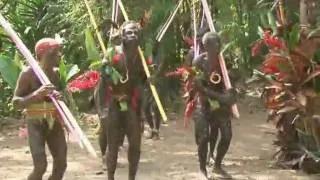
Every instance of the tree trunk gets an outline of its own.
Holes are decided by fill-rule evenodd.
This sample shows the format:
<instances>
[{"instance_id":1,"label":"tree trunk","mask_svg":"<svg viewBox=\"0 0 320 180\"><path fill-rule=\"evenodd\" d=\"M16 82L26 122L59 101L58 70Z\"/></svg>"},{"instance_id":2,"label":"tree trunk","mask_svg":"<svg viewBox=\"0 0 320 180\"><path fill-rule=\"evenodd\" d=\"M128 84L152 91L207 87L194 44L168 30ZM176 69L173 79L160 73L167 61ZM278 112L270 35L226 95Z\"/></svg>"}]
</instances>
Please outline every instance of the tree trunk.
<instances>
[{"instance_id":1,"label":"tree trunk","mask_svg":"<svg viewBox=\"0 0 320 180\"><path fill-rule=\"evenodd\" d=\"M307 0L300 0L300 26L303 28L307 27L308 26L309 26L308 18L307 5Z\"/></svg>"},{"instance_id":2,"label":"tree trunk","mask_svg":"<svg viewBox=\"0 0 320 180\"><path fill-rule=\"evenodd\" d=\"M300 0L300 25L302 28L305 27L316 26L317 22L317 18L319 9L319 2L316 0Z\"/></svg>"}]
</instances>

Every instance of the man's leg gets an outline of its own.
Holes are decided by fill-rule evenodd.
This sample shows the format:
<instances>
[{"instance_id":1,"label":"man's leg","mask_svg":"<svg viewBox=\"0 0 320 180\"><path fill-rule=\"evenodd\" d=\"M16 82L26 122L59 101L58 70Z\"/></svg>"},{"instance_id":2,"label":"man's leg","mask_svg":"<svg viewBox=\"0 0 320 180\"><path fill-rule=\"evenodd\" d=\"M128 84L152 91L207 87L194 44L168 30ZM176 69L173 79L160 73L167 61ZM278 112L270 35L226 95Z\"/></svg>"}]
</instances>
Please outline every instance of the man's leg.
<instances>
[{"instance_id":1,"label":"man's leg","mask_svg":"<svg viewBox=\"0 0 320 180\"><path fill-rule=\"evenodd\" d=\"M121 121L123 121L122 116L121 118L121 113L117 106L117 102L112 102L114 103L110 103L109 116L108 114L107 125L107 143L108 141L107 148L107 162L108 180L114 180L114 175L116 170L118 154L119 148L123 134L122 132Z\"/></svg>"},{"instance_id":2,"label":"man's leg","mask_svg":"<svg viewBox=\"0 0 320 180\"><path fill-rule=\"evenodd\" d=\"M229 148L232 137L232 131L231 122L231 118L227 115L220 115L217 120L219 121L219 127L221 134L220 142L219 143L217 149L217 155L215 161L215 168L214 168L216 173L220 173L224 174L225 173L221 167L222 161Z\"/></svg>"},{"instance_id":3,"label":"man's leg","mask_svg":"<svg viewBox=\"0 0 320 180\"><path fill-rule=\"evenodd\" d=\"M155 126L154 131L154 137L152 137L156 140L159 140L160 138L160 134L159 136L160 131L161 117L160 113L154 100L152 104L153 116L153 122Z\"/></svg>"},{"instance_id":4,"label":"man's leg","mask_svg":"<svg viewBox=\"0 0 320 180\"><path fill-rule=\"evenodd\" d=\"M210 166L211 163L211 159L212 161L214 157L214 151L215 149L218 136L218 132L219 130L218 125L215 120L212 120L210 123L210 131L209 140L210 144L209 147L209 151L208 155L207 162Z\"/></svg>"},{"instance_id":5,"label":"man's leg","mask_svg":"<svg viewBox=\"0 0 320 180\"><path fill-rule=\"evenodd\" d=\"M145 118L146 121L150 128L149 134L147 135L147 139L152 139L153 137L153 133L154 127L152 114L151 110L150 103L147 103L143 106L142 107Z\"/></svg>"},{"instance_id":6,"label":"man's leg","mask_svg":"<svg viewBox=\"0 0 320 180\"><path fill-rule=\"evenodd\" d=\"M106 123L107 119L100 119L100 129L101 127L99 134L99 145L102 157L104 157L106 152L107 146L107 130Z\"/></svg>"},{"instance_id":7,"label":"man's leg","mask_svg":"<svg viewBox=\"0 0 320 180\"><path fill-rule=\"evenodd\" d=\"M102 169L102 170L106 170L107 169L106 164L106 158L107 140L107 115L108 111L107 108L105 108L103 114L105 115L99 115L100 123L100 128L99 137L98 142L99 140L99 145L101 153ZM98 172L101 173L103 172Z\"/></svg>"},{"instance_id":8,"label":"man's leg","mask_svg":"<svg viewBox=\"0 0 320 180\"><path fill-rule=\"evenodd\" d=\"M125 120L126 120L125 129L129 145L128 152L129 171L128 178L130 180L135 180L135 177L138 169L138 165L140 160L141 136L141 118L137 114L132 108L130 108Z\"/></svg>"},{"instance_id":9,"label":"man's leg","mask_svg":"<svg viewBox=\"0 0 320 180\"><path fill-rule=\"evenodd\" d=\"M200 169L203 174L207 177L206 162L208 150L209 134L209 126L208 117L210 117L210 114L206 107L201 107L201 113L200 118L195 121L195 128L196 138L196 142L198 146L198 154L200 165Z\"/></svg>"},{"instance_id":10,"label":"man's leg","mask_svg":"<svg viewBox=\"0 0 320 180\"><path fill-rule=\"evenodd\" d=\"M29 141L30 151L32 155L33 163L34 167L32 173L28 176L28 180L42 180L42 178L47 168L47 161L45 151L45 142L46 126L44 126L40 119L29 119L31 120L27 120L29 139Z\"/></svg>"},{"instance_id":11,"label":"man's leg","mask_svg":"<svg viewBox=\"0 0 320 180\"><path fill-rule=\"evenodd\" d=\"M53 158L53 167L51 177L50 175L49 180L62 180L64 174L67 167L67 146L65 136L62 125L56 120L52 129L53 130L49 130L49 133L47 137L47 143Z\"/></svg>"},{"instance_id":12,"label":"man's leg","mask_svg":"<svg viewBox=\"0 0 320 180\"><path fill-rule=\"evenodd\" d=\"M104 157L106 152L107 144L107 121L108 113L109 109L108 108L104 108L103 107L102 112L99 113L100 126L99 139L99 145L102 157Z\"/></svg>"}]
</instances>

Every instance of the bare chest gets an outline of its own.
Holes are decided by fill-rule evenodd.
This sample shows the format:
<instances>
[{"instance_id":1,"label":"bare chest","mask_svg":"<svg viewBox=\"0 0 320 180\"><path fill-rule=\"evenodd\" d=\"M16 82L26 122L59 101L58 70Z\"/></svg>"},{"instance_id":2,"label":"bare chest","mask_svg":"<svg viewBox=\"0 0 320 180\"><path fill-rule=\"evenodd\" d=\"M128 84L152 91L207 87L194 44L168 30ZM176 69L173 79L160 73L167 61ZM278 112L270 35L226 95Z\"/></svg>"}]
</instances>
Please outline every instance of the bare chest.
<instances>
[{"instance_id":1,"label":"bare chest","mask_svg":"<svg viewBox=\"0 0 320 180\"><path fill-rule=\"evenodd\" d=\"M28 84L28 92L26 94L32 93L33 92L40 88L42 85L42 84L36 75L35 75L34 72L30 73L29 82L25 82ZM60 90L60 81L59 76L57 72L54 72L50 73L46 73L46 74L50 81L57 89L58 90Z\"/></svg>"}]
</instances>

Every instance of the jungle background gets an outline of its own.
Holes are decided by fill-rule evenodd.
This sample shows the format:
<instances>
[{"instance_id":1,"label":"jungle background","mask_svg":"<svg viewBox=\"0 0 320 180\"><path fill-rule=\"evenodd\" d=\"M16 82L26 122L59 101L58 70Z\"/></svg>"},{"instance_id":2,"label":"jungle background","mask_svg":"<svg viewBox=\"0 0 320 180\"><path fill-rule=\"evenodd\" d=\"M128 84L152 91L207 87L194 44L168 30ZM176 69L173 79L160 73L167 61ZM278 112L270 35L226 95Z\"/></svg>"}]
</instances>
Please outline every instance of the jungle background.
<instances>
[{"instance_id":1,"label":"jungle background","mask_svg":"<svg viewBox=\"0 0 320 180\"><path fill-rule=\"evenodd\" d=\"M35 43L43 37L57 37L63 40L63 60L60 66L61 79L65 86L65 93L71 102L71 109L78 118L83 127L91 134L90 138L95 139L93 130L96 125L96 116L87 114L92 114L93 105L92 98L93 90L71 93L67 91L67 83L74 78L90 69L95 69L100 60L99 48L87 10L83 1L79 0L0 0L0 11L8 20L32 53ZM208 0L217 29L223 40L223 46L222 50L228 67L235 70L240 78L238 83L245 91L247 95L259 96L260 87L256 84L248 86L244 83L253 76L253 71L265 60L263 55L252 56L252 46L263 37L261 29L265 28L276 29L278 17L276 11L277 1L271 0ZM141 179L148 179L150 174L154 179L198 179L195 173L198 168L192 132L192 128L184 131L180 116L184 108L181 99L181 80L173 78L168 78L161 83L162 88L166 89L165 93L161 95L161 99L167 111L170 120L177 120L169 123L170 128L165 126L163 132L166 140L159 143L148 141L144 142L146 155L142 160ZM232 146L226 161L229 170L233 171L233 176L237 179L278 179L283 177L287 179L317 179L318 177L301 175L289 170L285 171L272 169L269 161L275 151L272 142L275 133L274 128L266 123L267 115L259 99L250 97L243 99L240 103L241 120L235 122L235 142ZM4 31L0 28L0 127L0 131L5 135L0 138L4 143L0 146L1 158L8 162L8 166L0 165L1 172L7 172L6 179L14 179L17 169L21 175L29 170L27 167L18 165L16 161L23 160L29 157L27 147L21 148L22 140L16 138L17 131L8 130L12 127L16 130L21 118L21 114L13 108L11 101L17 78L25 63L15 46L6 35ZM189 48L188 44L184 42L184 37L191 37L193 32L192 23L191 0L185 0L173 22L160 44L161 61L165 61L165 72L173 71L183 63L183 57ZM177 2L172 0L122 0L131 20L139 20L144 17L146 12L151 12L143 32L142 47L147 55L151 54L153 42L159 29L174 8ZM71 151L75 153L70 157L71 167L71 172L67 173L68 179L99 179L98 175L86 175L82 173L89 170L93 174L98 167L98 163L85 157L85 155L72 146ZM106 0L90 0L90 5L93 10L101 32L108 31L106 20L111 18L112 1ZM299 0L288 0L284 1L287 19L293 27L299 27ZM201 8L197 6L198 21L201 19ZM160 156L171 156L170 161L163 161ZM315 61L320 60L320 50L315 55ZM8 155L14 152L17 158L10 159ZM256 144L256 147L247 147L246 143ZM160 173L156 172L162 166L166 167ZM88 162L92 167L80 165ZM293 35L298 37L298 29ZM318 24L320 19L316 16ZM32 162L26 162L27 166ZM125 159L121 159L125 164ZM122 169L118 171L126 171Z\"/></svg>"},{"instance_id":2,"label":"jungle background","mask_svg":"<svg viewBox=\"0 0 320 180\"><path fill-rule=\"evenodd\" d=\"M67 74L73 65L77 65L81 73L89 69L89 66L100 59L95 59L95 48L91 48L92 45L97 47L98 43L92 42L94 37L94 30L90 21L84 2L75 0L1 0L0 5L1 11L8 19L29 49L33 52L34 46L37 41L43 37L54 37L57 35L64 39L63 58L67 68L65 74ZM259 27L275 25L274 1L269 0L261 1L252 0L244 1L229 0L225 1L213 0L207 1L211 6L212 15L216 21L217 28L223 39L224 45L223 50L227 63L241 72L241 76L248 77L252 75L252 71L255 66L261 63L262 57L251 57L251 46L260 38ZM162 41L160 47L162 54L162 60L166 61L166 71L172 71L182 63L184 55L189 47L183 40L184 36L191 37L193 32L192 28L191 1L186 0L174 20ZM0 31L1 41L1 64L0 68L1 74L1 103L0 114L2 117L15 115L11 102L12 92L14 88L17 77L24 61L12 42L8 39L3 31ZM136 20L140 20L144 15L145 11L151 10L151 15L145 28L143 34L143 45L145 52L150 54L151 46L159 29L175 6L176 2L171 0L148 1L136 0L138 1L124 1L126 8L131 19ZM95 16L102 31L104 31L104 21L111 18L111 2L102 0L91 0L90 5L94 11ZM288 11L289 16L288 19L298 24L299 22L299 0L295 1L290 1ZM176 79L171 79L166 83L172 90L167 92L175 95L179 87ZM200 13L200 6L196 7L199 15ZM74 68L70 75L78 71ZM200 21L200 14L198 20L198 24Z\"/></svg>"}]
</instances>

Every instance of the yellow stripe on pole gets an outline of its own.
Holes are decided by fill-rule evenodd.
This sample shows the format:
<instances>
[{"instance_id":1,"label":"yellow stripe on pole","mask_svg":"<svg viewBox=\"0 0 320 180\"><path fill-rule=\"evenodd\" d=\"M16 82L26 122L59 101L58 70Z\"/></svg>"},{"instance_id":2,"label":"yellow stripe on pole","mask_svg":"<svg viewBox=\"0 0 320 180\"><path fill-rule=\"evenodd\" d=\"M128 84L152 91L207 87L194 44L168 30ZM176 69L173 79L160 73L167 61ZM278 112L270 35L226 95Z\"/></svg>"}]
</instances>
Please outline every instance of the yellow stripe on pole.
<instances>
[{"instance_id":1,"label":"yellow stripe on pole","mask_svg":"<svg viewBox=\"0 0 320 180\"><path fill-rule=\"evenodd\" d=\"M107 57L108 53L107 54L107 50L105 46L100 32L98 28L97 24L95 20L95 18L93 14L89 4L87 0L84 0L85 4L89 14L91 22L95 30L99 43L103 52L104 57Z\"/></svg>"},{"instance_id":2,"label":"yellow stripe on pole","mask_svg":"<svg viewBox=\"0 0 320 180\"><path fill-rule=\"evenodd\" d=\"M177 5L175 9L171 15L170 15L168 20L161 29L160 32L161 33L157 35L156 38L157 41L160 42L166 32L174 18L177 13L179 9L182 4L183 0L180 0Z\"/></svg>"},{"instance_id":3,"label":"yellow stripe on pole","mask_svg":"<svg viewBox=\"0 0 320 180\"><path fill-rule=\"evenodd\" d=\"M155 100L160 113L162 118L165 122L167 121L167 117L161 102L156 89L154 85L151 82L150 84L150 88L152 92L153 96ZM150 77L150 72L146 63L146 61L143 53L139 45L138 51L139 49L139 54L141 58L140 58L142 62L143 67L147 77ZM119 6L121 10L124 17L125 21L129 21L129 18L127 12L126 12L122 2L123 1L119 0Z\"/></svg>"}]
</instances>

